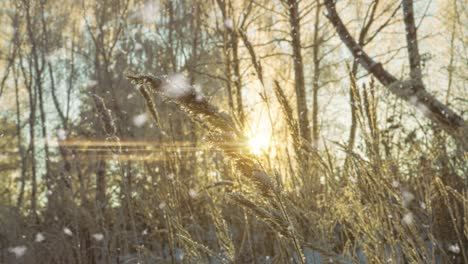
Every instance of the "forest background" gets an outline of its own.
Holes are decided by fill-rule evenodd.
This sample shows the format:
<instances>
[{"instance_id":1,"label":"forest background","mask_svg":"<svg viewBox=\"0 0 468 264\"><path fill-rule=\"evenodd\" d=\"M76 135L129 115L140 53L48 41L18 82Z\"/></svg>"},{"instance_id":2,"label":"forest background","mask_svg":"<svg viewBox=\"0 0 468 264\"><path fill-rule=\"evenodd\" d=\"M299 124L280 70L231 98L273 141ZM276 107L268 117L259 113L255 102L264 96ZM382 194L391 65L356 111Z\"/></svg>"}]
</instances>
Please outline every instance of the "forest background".
<instances>
[{"instance_id":1,"label":"forest background","mask_svg":"<svg viewBox=\"0 0 468 264\"><path fill-rule=\"evenodd\" d=\"M1 0L0 9L0 263L319 263L323 262L398 263L468 263L467 152L468 148L467 103L467 12L464 0L341 0L94 0Z\"/></svg>"}]
</instances>

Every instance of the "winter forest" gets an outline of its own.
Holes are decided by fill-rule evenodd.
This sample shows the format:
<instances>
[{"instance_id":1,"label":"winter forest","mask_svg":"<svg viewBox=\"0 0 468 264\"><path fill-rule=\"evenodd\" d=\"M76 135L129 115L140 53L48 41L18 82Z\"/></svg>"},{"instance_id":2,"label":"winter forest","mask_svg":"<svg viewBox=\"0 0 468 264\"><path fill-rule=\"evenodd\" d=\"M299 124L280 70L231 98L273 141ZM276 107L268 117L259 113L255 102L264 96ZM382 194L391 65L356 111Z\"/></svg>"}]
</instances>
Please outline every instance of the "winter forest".
<instances>
[{"instance_id":1,"label":"winter forest","mask_svg":"<svg viewBox=\"0 0 468 264\"><path fill-rule=\"evenodd\" d=\"M468 263L468 123L468 13L466 0L0 0L0 263L43 264L228 263Z\"/></svg>"}]
</instances>

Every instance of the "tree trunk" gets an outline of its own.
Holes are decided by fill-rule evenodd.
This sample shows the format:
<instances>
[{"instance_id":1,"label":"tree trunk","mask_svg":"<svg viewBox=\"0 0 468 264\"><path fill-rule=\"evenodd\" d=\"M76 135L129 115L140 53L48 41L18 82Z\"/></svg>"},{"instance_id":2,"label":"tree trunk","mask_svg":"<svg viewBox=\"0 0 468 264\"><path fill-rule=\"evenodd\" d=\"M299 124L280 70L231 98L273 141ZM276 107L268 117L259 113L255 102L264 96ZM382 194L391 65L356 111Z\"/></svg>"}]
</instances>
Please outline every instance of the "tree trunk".
<instances>
[{"instance_id":1,"label":"tree trunk","mask_svg":"<svg viewBox=\"0 0 468 264\"><path fill-rule=\"evenodd\" d=\"M313 77L313 95L312 118L312 124L313 144L316 149L318 146L319 138L318 109L319 111L318 95L319 89L320 67L319 48L321 44L319 37L319 22L321 6L320 2L316 0L317 4L315 18L314 28L313 57L314 68Z\"/></svg>"},{"instance_id":2,"label":"tree trunk","mask_svg":"<svg viewBox=\"0 0 468 264\"><path fill-rule=\"evenodd\" d=\"M297 111L299 123L299 130L301 138L305 139L306 141L311 142L310 127L308 117L308 112L304 76L303 61L301 51L302 50L301 43L300 29L299 4L297 0L288 0L289 10L290 33L292 40L293 58L295 81L295 89L296 95Z\"/></svg>"}]
</instances>

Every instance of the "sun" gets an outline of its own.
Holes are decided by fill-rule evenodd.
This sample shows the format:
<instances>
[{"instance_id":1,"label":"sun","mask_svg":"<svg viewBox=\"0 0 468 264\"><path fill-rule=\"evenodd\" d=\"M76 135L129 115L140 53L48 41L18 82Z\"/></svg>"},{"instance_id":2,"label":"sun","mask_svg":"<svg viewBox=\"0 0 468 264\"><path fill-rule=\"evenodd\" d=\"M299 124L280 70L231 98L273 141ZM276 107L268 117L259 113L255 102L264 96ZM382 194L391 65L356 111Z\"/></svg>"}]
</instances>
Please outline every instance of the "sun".
<instances>
[{"instance_id":1,"label":"sun","mask_svg":"<svg viewBox=\"0 0 468 264\"><path fill-rule=\"evenodd\" d=\"M263 152L268 149L269 145L269 140L267 136L260 134L256 134L252 136L251 136L248 142L248 145L251 152L256 155L261 155L262 153Z\"/></svg>"}]
</instances>

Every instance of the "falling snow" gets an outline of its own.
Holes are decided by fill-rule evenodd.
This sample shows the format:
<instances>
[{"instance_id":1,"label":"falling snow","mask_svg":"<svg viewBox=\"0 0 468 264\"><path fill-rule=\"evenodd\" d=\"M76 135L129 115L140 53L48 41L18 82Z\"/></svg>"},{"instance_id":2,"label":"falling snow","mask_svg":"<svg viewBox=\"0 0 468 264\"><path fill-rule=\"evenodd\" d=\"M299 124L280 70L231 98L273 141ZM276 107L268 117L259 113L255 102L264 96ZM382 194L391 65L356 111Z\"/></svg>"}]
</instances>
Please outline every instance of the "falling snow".
<instances>
[{"instance_id":1,"label":"falling snow","mask_svg":"<svg viewBox=\"0 0 468 264\"><path fill-rule=\"evenodd\" d=\"M157 1L151 0L147 0L141 8L140 12L136 13L135 17L140 19L144 22L147 23L151 23L155 22L158 17L158 13L160 12L160 8Z\"/></svg>"},{"instance_id":2,"label":"falling snow","mask_svg":"<svg viewBox=\"0 0 468 264\"><path fill-rule=\"evenodd\" d=\"M41 233L37 233L35 237L35 240L33 241L37 242L41 242L45 240L45 236Z\"/></svg>"},{"instance_id":3,"label":"falling snow","mask_svg":"<svg viewBox=\"0 0 468 264\"><path fill-rule=\"evenodd\" d=\"M460 248L458 244L452 244L454 245L449 245L448 250L453 253L458 254L460 253Z\"/></svg>"},{"instance_id":4,"label":"falling snow","mask_svg":"<svg viewBox=\"0 0 468 264\"><path fill-rule=\"evenodd\" d=\"M414 196L411 192L405 191L402 192L402 197L403 205L406 207L408 207L410 203L414 200L415 197Z\"/></svg>"},{"instance_id":5,"label":"falling snow","mask_svg":"<svg viewBox=\"0 0 468 264\"><path fill-rule=\"evenodd\" d=\"M168 180L172 181L173 179L174 181L175 175L172 173L168 173L170 174L166 174L168 175L166 176Z\"/></svg>"},{"instance_id":6,"label":"falling snow","mask_svg":"<svg viewBox=\"0 0 468 264\"><path fill-rule=\"evenodd\" d=\"M202 89L200 85L194 85L195 99L197 102L201 102L202 101L204 97L202 91Z\"/></svg>"},{"instance_id":7,"label":"falling snow","mask_svg":"<svg viewBox=\"0 0 468 264\"><path fill-rule=\"evenodd\" d=\"M195 88L191 85L190 84L187 79L184 75L180 73L176 73L168 77L162 87L162 90L165 95L170 98L175 99L179 99L195 92Z\"/></svg>"},{"instance_id":8,"label":"falling snow","mask_svg":"<svg viewBox=\"0 0 468 264\"><path fill-rule=\"evenodd\" d=\"M406 225L410 225L413 224L414 218L414 216L412 212L409 212L405 214L402 219L402 222L406 224Z\"/></svg>"},{"instance_id":9,"label":"falling snow","mask_svg":"<svg viewBox=\"0 0 468 264\"><path fill-rule=\"evenodd\" d=\"M141 127L147 122L148 118L147 114L145 113L143 113L138 115L134 117L133 118L133 124L137 127Z\"/></svg>"},{"instance_id":10,"label":"falling snow","mask_svg":"<svg viewBox=\"0 0 468 264\"><path fill-rule=\"evenodd\" d=\"M196 190L192 189L190 189L189 192L189 196L193 199L197 198L198 194Z\"/></svg>"},{"instance_id":11,"label":"falling snow","mask_svg":"<svg viewBox=\"0 0 468 264\"><path fill-rule=\"evenodd\" d=\"M63 227L63 233L69 236L72 236L73 234L71 230L69 228L65 227L64 229Z\"/></svg>"},{"instance_id":12,"label":"falling snow","mask_svg":"<svg viewBox=\"0 0 468 264\"><path fill-rule=\"evenodd\" d=\"M227 18L224 22L225 27L229 29L233 29L233 22L232 20L228 18L228 20Z\"/></svg>"},{"instance_id":13,"label":"falling snow","mask_svg":"<svg viewBox=\"0 0 468 264\"><path fill-rule=\"evenodd\" d=\"M20 258L21 257L26 253L27 249L27 247L25 246L15 246L17 247L12 247L8 248L8 252L9 252L14 254L16 258Z\"/></svg>"},{"instance_id":14,"label":"falling snow","mask_svg":"<svg viewBox=\"0 0 468 264\"><path fill-rule=\"evenodd\" d=\"M434 260L447 256L455 262L466 256L466 247L456 234L443 241L429 241L439 228L454 227L455 223L432 221L437 210L432 210L442 197L429 195L431 185L417 184L426 177L441 174L454 175L464 170L456 163L441 167L438 160L457 160L463 146L456 141L460 135L450 134L452 124L463 122L462 61L457 55L466 42L457 30L460 21L450 16L450 24L439 18L453 11L451 5L427 5L429 24L417 17L419 35L429 37L421 46L422 79L415 78L411 62L417 54L393 49L396 45L408 49L393 36L405 36L404 26L383 28L375 38L367 36L369 53L352 41L356 37L332 27L333 17L317 21L325 32L313 28L314 15L327 13L327 6L300 4L298 24L293 23L292 4L281 5L278 0L248 6L249 1L233 2L233 6L173 1L143 0L112 7L97 0L73 29L73 23L61 23L63 14L73 17L86 10L56 3L30 11L46 24L29 26L20 16L25 11L7 3L6 15L18 15L20 28L7 18L4 39L27 36L0 51L8 59L0 91L0 168L5 180L0 192L6 208L18 208L11 214L6 211L0 240L4 241L1 260L10 263L73 259L73 252L106 248L106 258L125 263L157 263L193 261L202 263L208 261L197 257L219 257L227 262L238 259L236 248L223 251L218 242L229 245L248 227L229 220L245 219L244 211L232 206L230 196L250 200L248 220L252 219L255 231L249 239L254 253L258 243L265 250L247 261L272 263L282 258L273 251L280 246L285 232L305 239L309 230L301 225L303 218L312 218L318 232L335 230L338 215L344 217L338 235L355 230L377 231L373 223L386 223L391 233L371 239L357 232L355 242L331 235L313 242L332 248L349 242L345 249L356 248L355 257L396 263L414 253L402 244L385 241L385 235L423 242L416 253ZM151 106L148 94L141 95L125 77L125 70L161 77L161 85L148 90L160 115L162 127L153 124L153 115L144 111ZM376 1L364 0L339 4L346 26L353 31L363 8ZM358 102L350 102L349 93L348 64L354 60L363 64L358 74ZM302 173L322 158L330 164L317 167L316 185L328 185L325 189L308 184ZM320 139L312 144L301 139L303 118L314 121L306 128L318 131ZM285 240L285 260L298 261L300 257L291 241ZM438 124L441 128L447 151L436 151L439 146L431 127ZM370 114L376 118L382 130L378 135L366 132ZM245 147L243 133L258 126L261 132ZM329 259L317 252L312 255L304 248L306 262ZM285 103L275 96L274 79L284 88ZM317 48L324 63L316 66L308 55ZM119 132L108 135L107 112L115 118L111 123ZM103 111L93 102L91 94L102 97L106 103ZM370 204L365 200L348 201L361 196L386 198ZM168 234L178 240L170 245L157 239ZM284 196L287 203L278 214L278 192ZM303 98L312 111L308 114L297 106ZM325 88L314 94L309 85L318 82ZM362 90L375 85L375 100ZM84 199L93 198L100 200L98 210ZM136 213L134 219L118 215L125 210ZM370 175L375 184L370 189L363 175ZM273 232L265 227L258 221L273 222ZM106 17L109 8L122 8L111 17ZM369 151L373 142L382 146L382 151ZM114 242L129 235L128 245ZM410 13L395 13L395 22ZM450 206L444 206L441 213L450 216ZM84 222L89 232L83 232L77 223ZM103 257L92 252L84 260ZM30 43L34 38L40 42L39 50ZM343 261L348 252L335 252ZM48 31L58 36L45 41ZM297 51L304 55L302 69ZM185 124L187 112L194 122ZM415 9L424 11L422 3L415 4ZM310 145L315 159L308 159ZM398 97L410 103L400 106ZM263 131L274 134L268 141ZM299 86L305 86L305 94L300 95ZM375 160L380 161L379 166L368 166ZM452 34L455 43L445 43ZM354 124L357 132L348 136ZM455 187L453 197L461 197ZM316 199L320 207L309 205ZM38 64L45 72L36 73ZM420 159L424 155L428 160L427 165ZM290 42L301 35L298 43ZM364 217L353 217L357 211ZM451 90L443 86L453 83ZM406 42L418 45L415 39ZM419 118L422 113L431 119ZM374 207L383 212L376 215ZM449 186L458 184L444 181Z\"/></svg>"},{"instance_id":15,"label":"falling snow","mask_svg":"<svg viewBox=\"0 0 468 264\"><path fill-rule=\"evenodd\" d=\"M97 85L99 83L95 80L88 80L88 82L86 84L87 87L93 87Z\"/></svg>"},{"instance_id":16,"label":"falling snow","mask_svg":"<svg viewBox=\"0 0 468 264\"><path fill-rule=\"evenodd\" d=\"M320 183L321 185L325 185L326 181L325 182L325 178L326 177L322 176L320 178Z\"/></svg>"},{"instance_id":17,"label":"falling snow","mask_svg":"<svg viewBox=\"0 0 468 264\"><path fill-rule=\"evenodd\" d=\"M95 241L99 241L103 240L104 236L102 233L96 233L92 235L93 239L97 240Z\"/></svg>"},{"instance_id":18,"label":"falling snow","mask_svg":"<svg viewBox=\"0 0 468 264\"><path fill-rule=\"evenodd\" d=\"M57 138L60 140L66 140L67 138L67 131L63 129L59 128L61 129L57 129L56 134L57 134Z\"/></svg>"},{"instance_id":19,"label":"falling snow","mask_svg":"<svg viewBox=\"0 0 468 264\"><path fill-rule=\"evenodd\" d=\"M139 51L143 49L143 45L142 44L137 42L136 44L135 42L135 51Z\"/></svg>"},{"instance_id":20,"label":"falling snow","mask_svg":"<svg viewBox=\"0 0 468 264\"><path fill-rule=\"evenodd\" d=\"M420 202L420 205L421 209L425 210L426 208L426 203L422 202Z\"/></svg>"}]
</instances>

